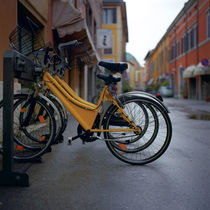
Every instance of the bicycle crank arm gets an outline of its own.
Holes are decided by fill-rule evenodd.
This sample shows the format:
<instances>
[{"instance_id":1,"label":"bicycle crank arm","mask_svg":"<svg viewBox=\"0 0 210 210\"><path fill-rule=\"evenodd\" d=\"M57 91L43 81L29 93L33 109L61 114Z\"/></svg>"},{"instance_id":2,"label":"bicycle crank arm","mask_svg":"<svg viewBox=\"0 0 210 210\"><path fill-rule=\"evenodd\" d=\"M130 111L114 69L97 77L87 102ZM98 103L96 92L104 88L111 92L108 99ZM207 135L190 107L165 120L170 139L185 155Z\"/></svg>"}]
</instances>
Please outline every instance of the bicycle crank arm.
<instances>
[{"instance_id":1,"label":"bicycle crank arm","mask_svg":"<svg viewBox=\"0 0 210 210\"><path fill-rule=\"evenodd\" d=\"M71 145L72 143L72 141L76 140L76 139L81 137L83 134L78 135L73 137L72 136L68 137L68 145Z\"/></svg>"}]
</instances>

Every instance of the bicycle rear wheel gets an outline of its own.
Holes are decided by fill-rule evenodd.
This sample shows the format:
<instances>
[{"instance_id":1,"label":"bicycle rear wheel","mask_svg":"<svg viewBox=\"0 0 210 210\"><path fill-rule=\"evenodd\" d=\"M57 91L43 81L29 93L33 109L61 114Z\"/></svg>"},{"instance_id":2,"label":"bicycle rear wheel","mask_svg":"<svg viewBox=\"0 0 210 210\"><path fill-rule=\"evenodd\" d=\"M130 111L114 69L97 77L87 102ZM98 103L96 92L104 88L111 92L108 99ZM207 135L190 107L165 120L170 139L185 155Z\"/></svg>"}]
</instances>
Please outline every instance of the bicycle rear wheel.
<instances>
[{"instance_id":1,"label":"bicycle rear wheel","mask_svg":"<svg viewBox=\"0 0 210 210\"><path fill-rule=\"evenodd\" d=\"M135 124L142 130L141 134L137 134L133 132L104 132L105 141L107 138L106 144L111 153L119 159L127 163L132 164L141 165L149 163L155 160L161 156L166 150L170 142L172 133L171 121L167 113L157 104L149 100L145 100L143 101L134 97L132 97L123 101L124 111ZM117 112L117 107L114 106L109 109L108 114L104 123L104 129L121 128L128 128L130 127L122 124L113 125L112 121L115 116ZM146 130L144 129L146 126ZM143 106L145 109L144 111Z\"/></svg>"}]
</instances>

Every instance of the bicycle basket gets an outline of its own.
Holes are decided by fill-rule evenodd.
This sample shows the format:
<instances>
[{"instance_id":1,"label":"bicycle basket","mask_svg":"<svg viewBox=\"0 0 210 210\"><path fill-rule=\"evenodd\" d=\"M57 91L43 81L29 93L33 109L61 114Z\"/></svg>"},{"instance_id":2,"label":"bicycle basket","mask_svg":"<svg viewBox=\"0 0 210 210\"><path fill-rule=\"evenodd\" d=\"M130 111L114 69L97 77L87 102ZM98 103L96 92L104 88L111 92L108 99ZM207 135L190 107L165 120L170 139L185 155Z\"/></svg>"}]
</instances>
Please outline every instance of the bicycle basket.
<instances>
[{"instance_id":1,"label":"bicycle basket","mask_svg":"<svg viewBox=\"0 0 210 210\"><path fill-rule=\"evenodd\" d=\"M18 26L10 33L9 38L10 44L10 48L11 47L17 51L25 55L29 55L29 54L42 48L46 46L45 45L41 35L41 31L40 30L34 31L36 30L28 30L25 28Z\"/></svg>"}]
</instances>

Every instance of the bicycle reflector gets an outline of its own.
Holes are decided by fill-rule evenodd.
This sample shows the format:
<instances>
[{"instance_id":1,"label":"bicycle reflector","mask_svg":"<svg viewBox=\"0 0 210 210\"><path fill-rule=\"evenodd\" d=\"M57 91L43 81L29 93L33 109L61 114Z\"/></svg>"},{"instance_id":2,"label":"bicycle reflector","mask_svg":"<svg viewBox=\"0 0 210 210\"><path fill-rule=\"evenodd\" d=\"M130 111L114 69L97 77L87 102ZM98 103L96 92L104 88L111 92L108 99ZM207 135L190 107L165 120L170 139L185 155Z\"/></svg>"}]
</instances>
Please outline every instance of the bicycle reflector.
<instances>
[{"instance_id":1,"label":"bicycle reflector","mask_svg":"<svg viewBox=\"0 0 210 210\"><path fill-rule=\"evenodd\" d=\"M126 148L128 147L124 144L119 144L119 147L124 150L128 149Z\"/></svg>"},{"instance_id":2,"label":"bicycle reflector","mask_svg":"<svg viewBox=\"0 0 210 210\"><path fill-rule=\"evenodd\" d=\"M16 150L21 151L25 150L24 149L24 147L20 145L16 145Z\"/></svg>"},{"instance_id":3,"label":"bicycle reflector","mask_svg":"<svg viewBox=\"0 0 210 210\"><path fill-rule=\"evenodd\" d=\"M43 117L41 114L38 118L41 123L44 123L45 121L44 117Z\"/></svg>"},{"instance_id":4,"label":"bicycle reflector","mask_svg":"<svg viewBox=\"0 0 210 210\"><path fill-rule=\"evenodd\" d=\"M26 109L25 107L21 109L20 112L26 112L27 111L27 107Z\"/></svg>"},{"instance_id":5,"label":"bicycle reflector","mask_svg":"<svg viewBox=\"0 0 210 210\"><path fill-rule=\"evenodd\" d=\"M39 141L44 141L46 137L47 136L41 136L39 139Z\"/></svg>"}]
</instances>

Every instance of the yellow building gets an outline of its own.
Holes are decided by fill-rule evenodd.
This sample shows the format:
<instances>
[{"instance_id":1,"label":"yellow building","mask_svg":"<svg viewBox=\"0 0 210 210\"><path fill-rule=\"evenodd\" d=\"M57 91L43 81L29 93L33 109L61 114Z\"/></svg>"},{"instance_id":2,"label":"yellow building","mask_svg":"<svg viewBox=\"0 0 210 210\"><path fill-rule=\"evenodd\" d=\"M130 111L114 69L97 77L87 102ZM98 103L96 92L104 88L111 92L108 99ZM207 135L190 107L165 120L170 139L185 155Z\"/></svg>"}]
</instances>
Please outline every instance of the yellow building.
<instances>
[{"instance_id":1,"label":"yellow building","mask_svg":"<svg viewBox=\"0 0 210 210\"><path fill-rule=\"evenodd\" d=\"M127 21L126 10L126 6L125 2L122 1L124 0L103 0L103 23L102 28L108 35L109 42L107 44L109 45L103 47L102 59L105 60L115 62L120 62L125 61L125 46L127 41L128 43L128 36Z\"/></svg>"},{"instance_id":2,"label":"yellow building","mask_svg":"<svg viewBox=\"0 0 210 210\"><path fill-rule=\"evenodd\" d=\"M121 62L125 61L125 52L126 44L128 41L127 14L126 16L126 5L124 1L122 0L103 0L103 18L102 29L99 29L98 32L97 39L98 37L97 46L99 48L101 48L102 52L102 60L109 62ZM122 82L118 83L117 92L120 93L122 89Z\"/></svg>"},{"instance_id":3,"label":"yellow building","mask_svg":"<svg viewBox=\"0 0 210 210\"><path fill-rule=\"evenodd\" d=\"M163 80L168 80L169 70L169 37L166 33L157 45L152 51L148 52L147 56L145 57L146 63L147 85L155 84L162 81Z\"/></svg>"},{"instance_id":4,"label":"yellow building","mask_svg":"<svg viewBox=\"0 0 210 210\"><path fill-rule=\"evenodd\" d=\"M134 56L129 53L126 53L126 60L128 63L128 68L126 76L127 81L130 87L134 90L144 90L145 84L145 74L144 69L139 63Z\"/></svg>"}]
</instances>

